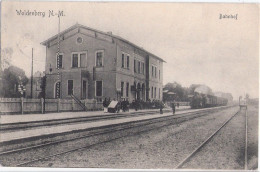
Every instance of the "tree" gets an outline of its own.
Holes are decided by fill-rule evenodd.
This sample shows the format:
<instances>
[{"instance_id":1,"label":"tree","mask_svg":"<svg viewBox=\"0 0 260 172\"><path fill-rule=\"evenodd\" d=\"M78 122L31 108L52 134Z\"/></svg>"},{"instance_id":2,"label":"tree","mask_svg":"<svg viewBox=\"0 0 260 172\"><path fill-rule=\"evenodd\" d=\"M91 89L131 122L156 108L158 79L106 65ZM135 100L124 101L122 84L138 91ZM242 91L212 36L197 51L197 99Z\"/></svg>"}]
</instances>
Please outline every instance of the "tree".
<instances>
[{"instance_id":1,"label":"tree","mask_svg":"<svg viewBox=\"0 0 260 172\"><path fill-rule=\"evenodd\" d=\"M24 70L14 66L11 66L9 67L3 71L2 76L2 87L0 91L0 96L3 97L7 97L12 98L17 97L21 97L21 93L18 91L19 85L23 85L24 86L28 83L28 79L25 74Z\"/></svg>"},{"instance_id":2,"label":"tree","mask_svg":"<svg viewBox=\"0 0 260 172\"><path fill-rule=\"evenodd\" d=\"M177 95L174 96L176 101L187 101L188 97L188 96L187 92L188 94L187 88L183 87L178 83L176 82L172 82L174 83L168 83L164 86L164 90L168 90L169 92L173 92ZM164 101L169 101L170 98L169 97L167 94L168 93L164 94Z\"/></svg>"}]
</instances>

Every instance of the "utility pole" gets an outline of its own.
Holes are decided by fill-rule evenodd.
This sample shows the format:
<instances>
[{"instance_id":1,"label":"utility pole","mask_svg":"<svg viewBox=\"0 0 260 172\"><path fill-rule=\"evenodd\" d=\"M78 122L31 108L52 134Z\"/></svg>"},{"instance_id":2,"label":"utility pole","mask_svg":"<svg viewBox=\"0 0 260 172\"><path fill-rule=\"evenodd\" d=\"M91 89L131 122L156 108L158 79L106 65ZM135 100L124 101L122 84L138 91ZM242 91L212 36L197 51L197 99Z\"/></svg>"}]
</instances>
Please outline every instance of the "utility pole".
<instances>
[{"instance_id":1,"label":"utility pole","mask_svg":"<svg viewBox=\"0 0 260 172\"><path fill-rule=\"evenodd\" d=\"M32 49L32 60L31 73L31 98L33 98L33 47Z\"/></svg>"},{"instance_id":2,"label":"utility pole","mask_svg":"<svg viewBox=\"0 0 260 172\"><path fill-rule=\"evenodd\" d=\"M58 81L60 84L57 85L57 89L56 91L59 96L57 97L60 98L61 98L61 94L62 92L61 87L62 83L60 75L60 17L58 14L58 46L57 61L58 77ZM60 82L59 81L60 79Z\"/></svg>"}]
</instances>

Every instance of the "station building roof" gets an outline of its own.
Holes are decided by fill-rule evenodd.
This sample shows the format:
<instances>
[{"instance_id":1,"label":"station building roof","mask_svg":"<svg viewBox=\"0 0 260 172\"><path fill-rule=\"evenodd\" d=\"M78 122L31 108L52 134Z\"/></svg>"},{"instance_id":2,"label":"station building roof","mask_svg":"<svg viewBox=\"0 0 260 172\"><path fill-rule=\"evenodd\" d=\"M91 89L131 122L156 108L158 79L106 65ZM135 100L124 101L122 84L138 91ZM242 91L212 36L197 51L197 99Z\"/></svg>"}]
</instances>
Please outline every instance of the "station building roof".
<instances>
[{"instance_id":1,"label":"station building roof","mask_svg":"<svg viewBox=\"0 0 260 172\"><path fill-rule=\"evenodd\" d=\"M88 30L89 30L102 34L106 35L119 40L124 42L150 55L151 55L157 59L163 62L167 62L165 61L161 58L149 52L141 47L140 47L133 43L119 36L115 35L114 35L110 32L105 32L94 29L77 23L78 24L76 24L61 32L60 31L60 35L62 35L71 31L77 28L82 28ZM41 44L47 46L48 44L49 43L54 40L58 38L59 34L57 34L48 39L42 42Z\"/></svg>"}]
</instances>

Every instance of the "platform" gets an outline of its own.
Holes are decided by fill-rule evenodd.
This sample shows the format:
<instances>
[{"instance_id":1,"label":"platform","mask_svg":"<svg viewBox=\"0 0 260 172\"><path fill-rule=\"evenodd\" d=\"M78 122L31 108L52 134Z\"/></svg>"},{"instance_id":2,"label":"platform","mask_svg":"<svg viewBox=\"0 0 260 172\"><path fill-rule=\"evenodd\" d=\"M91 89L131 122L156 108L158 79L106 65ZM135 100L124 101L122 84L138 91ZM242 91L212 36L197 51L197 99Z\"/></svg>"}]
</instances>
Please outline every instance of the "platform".
<instances>
[{"instance_id":1,"label":"platform","mask_svg":"<svg viewBox=\"0 0 260 172\"><path fill-rule=\"evenodd\" d=\"M171 111L167 113L161 114L153 114L137 116L131 116L128 118L113 119L107 120L88 122L86 123L68 124L56 126L51 126L24 130L0 133L1 137L0 138L0 143L5 142L16 140L31 138L35 137L51 135L55 134L59 134L74 131L81 130L85 130L93 128L106 127L104 126L114 125L122 123L145 120L155 118L166 116L170 116L173 115ZM177 111L176 114L180 114L199 111L205 111L205 110L221 108L222 107L213 107L215 108L199 109L185 109ZM55 118L62 117L66 117L85 116L83 115L87 112L77 112L76 114L72 113L56 114ZM34 120L39 119L32 115L22 115L20 117L22 121L30 121ZM54 119L52 115L50 114L45 114L46 118L41 117L41 119ZM106 114L108 113L104 113L92 112L92 115L97 114ZM30 119L25 120L23 116L30 117ZM127 113L134 113L130 111L131 112L124 112ZM21 120L16 119L19 121ZM142 111L145 112L145 110Z\"/></svg>"}]
</instances>

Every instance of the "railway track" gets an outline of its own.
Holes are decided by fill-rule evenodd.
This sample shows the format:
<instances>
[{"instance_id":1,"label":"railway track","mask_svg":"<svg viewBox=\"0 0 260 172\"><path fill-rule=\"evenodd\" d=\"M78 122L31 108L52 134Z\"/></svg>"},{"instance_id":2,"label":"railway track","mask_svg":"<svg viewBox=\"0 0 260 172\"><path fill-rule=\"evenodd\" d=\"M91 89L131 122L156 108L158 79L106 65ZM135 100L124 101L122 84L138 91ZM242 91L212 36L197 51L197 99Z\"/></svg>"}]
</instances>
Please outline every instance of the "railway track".
<instances>
[{"instance_id":1,"label":"railway track","mask_svg":"<svg viewBox=\"0 0 260 172\"><path fill-rule=\"evenodd\" d=\"M101 116L99 115L95 116L79 117L63 119L46 120L42 121L23 122L21 123L1 124L0 128L0 132L6 132L11 131L24 129L28 129L40 127L44 126L53 126L69 124L82 123L98 121L107 120L111 120L123 118L134 117L144 115L158 114L160 112L158 111L150 111L146 112L135 112L131 114L110 114ZM164 110L164 113L170 112L170 110Z\"/></svg>"},{"instance_id":2,"label":"railway track","mask_svg":"<svg viewBox=\"0 0 260 172\"><path fill-rule=\"evenodd\" d=\"M216 109L212 109L208 111L204 110L195 112L190 112L182 114L170 116L154 118L152 119L141 121L129 122L125 124L115 125L117 126L111 126L100 131L89 134L84 135L80 137L72 138L51 142L45 143L27 147L4 151L0 152L0 157L5 158L5 156L15 156L15 154L25 154L31 150L35 151L37 149L47 148L49 146L56 146L63 143L74 142L72 141L88 139L89 138L113 133L120 132L126 133L126 130L136 129L138 131L128 134L118 134L119 136L99 142L75 148L72 148L67 150L54 153L50 155L37 155L33 154L35 157L27 161L22 162L17 164L8 164L8 166L25 166L32 163L53 157L61 155L80 150L84 149L89 148L96 145L101 144L108 142L125 137L135 135L164 127L175 124L176 122L180 122L211 114L208 112L212 112L216 111ZM137 129L139 127L142 129Z\"/></svg>"},{"instance_id":3,"label":"railway track","mask_svg":"<svg viewBox=\"0 0 260 172\"><path fill-rule=\"evenodd\" d=\"M187 156L174 168L176 169L180 169L186 164L190 161L191 161L194 156L206 146L209 141L213 139L216 134L230 122L241 110L240 110L233 115L226 121L214 132L202 143L196 148ZM246 128L245 137L246 141L245 142L245 150L244 155L245 155L244 159L245 159L244 165L244 169L247 170L247 111L246 109L245 118L245 130Z\"/></svg>"}]
</instances>

